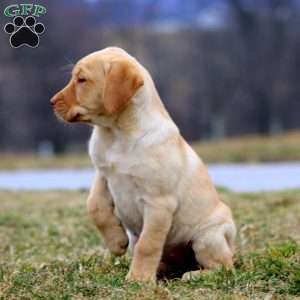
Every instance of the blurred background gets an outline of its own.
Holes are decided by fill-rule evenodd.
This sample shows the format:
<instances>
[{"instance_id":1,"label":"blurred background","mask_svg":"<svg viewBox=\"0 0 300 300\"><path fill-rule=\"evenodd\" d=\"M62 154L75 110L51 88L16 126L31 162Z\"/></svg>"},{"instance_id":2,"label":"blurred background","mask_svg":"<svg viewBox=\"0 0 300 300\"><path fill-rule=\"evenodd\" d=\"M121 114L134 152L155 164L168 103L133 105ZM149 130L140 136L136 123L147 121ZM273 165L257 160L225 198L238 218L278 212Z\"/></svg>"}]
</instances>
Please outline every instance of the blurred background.
<instances>
[{"instance_id":1,"label":"blurred background","mask_svg":"<svg viewBox=\"0 0 300 300\"><path fill-rule=\"evenodd\" d=\"M80 58L91 52L110 46L122 47L133 55L150 70L163 101L185 138L190 141L208 141L246 135L275 135L300 128L300 0L294 0L131 0L51 0L45 1L28 1L44 5L48 13L38 19L47 26L37 49L26 47L12 49L9 43L9 37L3 30L0 34L0 152L22 152L55 153L74 152L84 150L91 129L83 125L69 126L56 121L48 100L67 83L73 65ZM4 1L0 3L2 12L7 5L25 1ZM11 20L2 14L1 27Z\"/></svg>"}]
</instances>

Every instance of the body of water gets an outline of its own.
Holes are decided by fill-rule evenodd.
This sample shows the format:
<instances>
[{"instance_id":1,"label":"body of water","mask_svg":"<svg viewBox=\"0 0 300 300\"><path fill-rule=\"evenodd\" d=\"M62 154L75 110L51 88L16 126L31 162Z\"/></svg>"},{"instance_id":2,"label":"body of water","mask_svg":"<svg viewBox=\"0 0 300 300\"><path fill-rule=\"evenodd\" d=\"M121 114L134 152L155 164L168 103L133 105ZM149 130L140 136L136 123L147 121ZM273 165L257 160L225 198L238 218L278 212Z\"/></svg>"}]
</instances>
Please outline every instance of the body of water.
<instances>
[{"instance_id":1,"label":"body of water","mask_svg":"<svg viewBox=\"0 0 300 300\"><path fill-rule=\"evenodd\" d=\"M291 189L300 188L300 162L293 162L291 163L278 163L256 164L219 164L209 165L208 169L216 185L225 187L237 192L247 192L276 191L286 189ZM0 171L0 189L13 190L37 190L60 189L67 189L71 190L80 189L89 189L94 175L94 170L90 169L77 170L54 169L56 170L34 170L12 171Z\"/></svg>"}]
</instances>

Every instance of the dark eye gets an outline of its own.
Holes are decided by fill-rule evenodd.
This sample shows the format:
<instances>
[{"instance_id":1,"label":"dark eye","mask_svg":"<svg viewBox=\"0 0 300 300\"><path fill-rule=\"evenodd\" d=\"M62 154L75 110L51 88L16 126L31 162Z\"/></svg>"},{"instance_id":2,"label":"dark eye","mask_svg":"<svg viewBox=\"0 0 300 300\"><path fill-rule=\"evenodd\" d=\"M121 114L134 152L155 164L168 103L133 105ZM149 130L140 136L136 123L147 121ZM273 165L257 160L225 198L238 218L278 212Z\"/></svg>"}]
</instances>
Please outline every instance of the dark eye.
<instances>
[{"instance_id":1,"label":"dark eye","mask_svg":"<svg viewBox=\"0 0 300 300\"><path fill-rule=\"evenodd\" d=\"M78 83L83 83L87 81L85 78L78 78L77 82L78 80Z\"/></svg>"}]
</instances>

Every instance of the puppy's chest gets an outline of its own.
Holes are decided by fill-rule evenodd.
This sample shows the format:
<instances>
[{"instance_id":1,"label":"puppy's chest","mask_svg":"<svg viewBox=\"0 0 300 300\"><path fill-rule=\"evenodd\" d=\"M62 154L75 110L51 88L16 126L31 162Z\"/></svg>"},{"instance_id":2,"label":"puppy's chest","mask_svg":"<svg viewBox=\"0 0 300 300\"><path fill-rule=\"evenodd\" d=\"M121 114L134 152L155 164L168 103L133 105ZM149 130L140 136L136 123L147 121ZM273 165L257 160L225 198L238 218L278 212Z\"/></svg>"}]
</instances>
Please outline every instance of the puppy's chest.
<instances>
[{"instance_id":1,"label":"puppy's chest","mask_svg":"<svg viewBox=\"0 0 300 300\"><path fill-rule=\"evenodd\" d=\"M124 225L133 232L138 234L142 228L143 206L143 200L146 196L144 188L143 179L139 178L136 173L137 169L136 164L136 159L130 154L119 153L118 151L109 151L99 154L94 161L98 169L100 170L107 180L109 189L114 201L116 213Z\"/></svg>"},{"instance_id":2,"label":"puppy's chest","mask_svg":"<svg viewBox=\"0 0 300 300\"><path fill-rule=\"evenodd\" d=\"M108 187L112 195L113 200L115 205L115 212L124 225L135 234L139 234L142 228L143 220L144 201L145 195L143 191L131 176L120 174L115 174L107 177Z\"/></svg>"},{"instance_id":3,"label":"puppy's chest","mask_svg":"<svg viewBox=\"0 0 300 300\"><path fill-rule=\"evenodd\" d=\"M104 149L101 151L95 151L96 155L93 156L93 160L97 168L107 177L112 177L120 175L133 176L134 172L135 160L131 153L127 153L124 151L111 147L108 150Z\"/></svg>"}]
</instances>

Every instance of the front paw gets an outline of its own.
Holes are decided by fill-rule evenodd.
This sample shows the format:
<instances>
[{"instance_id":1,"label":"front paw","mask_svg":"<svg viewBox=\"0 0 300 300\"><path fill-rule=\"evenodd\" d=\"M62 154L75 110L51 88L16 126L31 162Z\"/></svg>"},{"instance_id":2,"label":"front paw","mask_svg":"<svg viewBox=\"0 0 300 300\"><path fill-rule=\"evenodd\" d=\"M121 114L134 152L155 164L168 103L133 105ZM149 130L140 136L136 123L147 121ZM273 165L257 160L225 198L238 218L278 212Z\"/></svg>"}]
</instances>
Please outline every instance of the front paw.
<instances>
[{"instance_id":1,"label":"front paw","mask_svg":"<svg viewBox=\"0 0 300 300\"><path fill-rule=\"evenodd\" d=\"M154 283L156 282L156 275L145 271L143 272L135 272L130 270L127 275L126 278L127 281L139 282L143 282Z\"/></svg>"},{"instance_id":2,"label":"front paw","mask_svg":"<svg viewBox=\"0 0 300 300\"><path fill-rule=\"evenodd\" d=\"M128 238L126 234L124 234L122 235L116 236L111 239L106 241L106 244L110 251L113 255L118 256L124 255L127 249L129 242Z\"/></svg>"},{"instance_id":3,"label":"front paw","mask_svg":"<svg viewBox=\"0 0 300 300\"><path fill-rule=\"evenodd\" d=\"M181 278L183 282L184 281L188 281L193 280L199 277L200 277L203 272L199 271L201 270L197 270L195 271L190 271L183 274Z\"/></svg>"}]
</instances>

